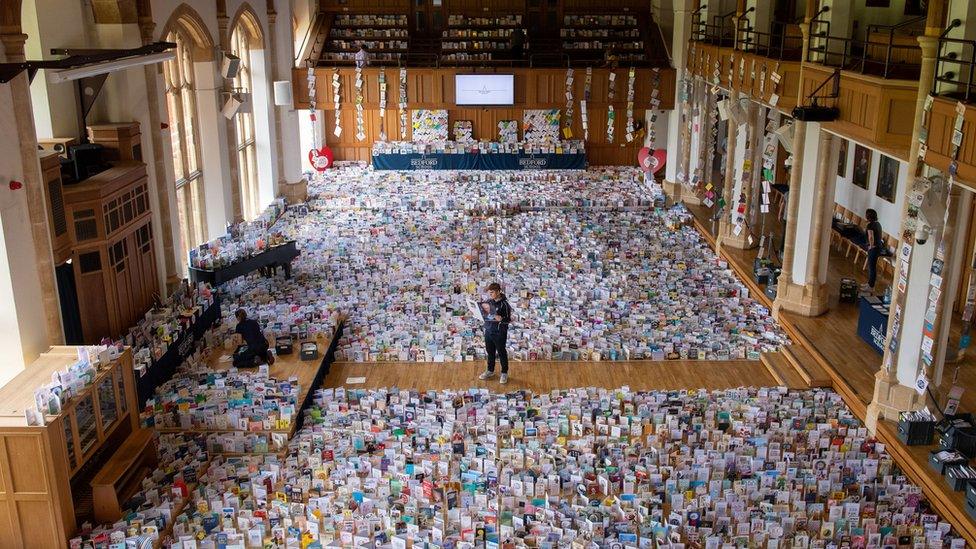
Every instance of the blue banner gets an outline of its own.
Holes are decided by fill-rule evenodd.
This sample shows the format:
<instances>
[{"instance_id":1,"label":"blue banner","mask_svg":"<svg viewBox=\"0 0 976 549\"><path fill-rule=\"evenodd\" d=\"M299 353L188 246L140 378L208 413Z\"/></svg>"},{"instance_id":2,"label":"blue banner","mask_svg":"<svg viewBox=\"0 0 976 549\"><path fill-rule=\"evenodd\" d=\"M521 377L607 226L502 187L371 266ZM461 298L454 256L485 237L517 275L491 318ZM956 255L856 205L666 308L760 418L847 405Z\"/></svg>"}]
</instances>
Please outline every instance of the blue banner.
<instances>
[{"instance_id":1,"label":"blue banner","mask_svg":"<svg viewBox=\"0 0 976 549\"><path fill-rule=\"evenodd\" d=\"M518 153L497 153L431 154L409 153L407 154L381 154L372 156L373 168L378 170L512 170L549 169L566 169L581 170L587 167L586 154L540 154Z\"/></svg>"}]
</instances>

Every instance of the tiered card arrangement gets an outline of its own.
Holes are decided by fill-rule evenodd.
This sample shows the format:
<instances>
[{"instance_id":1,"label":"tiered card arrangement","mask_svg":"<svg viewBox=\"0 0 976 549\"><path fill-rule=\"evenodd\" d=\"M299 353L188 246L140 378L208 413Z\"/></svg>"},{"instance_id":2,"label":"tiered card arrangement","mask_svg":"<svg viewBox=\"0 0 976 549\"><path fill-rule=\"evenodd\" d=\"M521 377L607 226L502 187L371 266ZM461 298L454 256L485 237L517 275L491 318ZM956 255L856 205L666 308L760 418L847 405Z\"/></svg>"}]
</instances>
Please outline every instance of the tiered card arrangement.
<instances>
[{"instance_id":1,"label":"tiered card arrangement","mask_svg":"<svg viewBox=\"0 0 976 549\"><path fill-rule=\"evenodd\" d=\"M511 143L518 142L518 122L514 120L503 120L498 122L498 130L499 134L498 141L502 143Z\"/></svg>"},{"instance_id":2,"label":"tiered card arrangement","mask_svg":"<svg viewBox=\"0 0 976 549\"><path fill-rule=\"evenodd\" d=\"M270 248L286 243L281 234L272 227L285 211L286 206L284 198L276 198L255 221L239 223L228 227L228 234L207 242L189 251L189 266L200 269L213 270L233 265Z\"/></svg>"},{"instance_id":3,"label":"tiered card arrangement","mask_svg":"<svg viewBox=\"0 0 976 549\"><path fill-rule=\"evenodd\" d=\"M474 141L470 139L463 141L411 142L398 141L390 142L374 142L372 149L372 155L393 154L464 154L472 152L483 154L512 153L552 154L582 154L585 150L583 142L578 140L566 141L537 141L533 142L507 141L494 142L488 141ZM466 131L462 127L462 138ZM456 124L455 131L459 130Z\"/></svg>"},{"instance_id":4,"label":"tiered card arrangement","mask_svg":"<svg viewBox=\"0 0 976 549\"><path fill-rule=\"evenodd\" d=\"M422 392L393 389L364 390L320 389L284 459L273 454L207 457L192 441L180 441L185 464L165 494L152 494L127 520L99 532L120 534L117 544L144 536L160 538L164 547L420 547L656 547L692 544L701 547L877 547L918 546L961 549L966 545L897 468L883 446L869 435L835 392L760 388L707 391L641 392L588 387L535 394L527 391L498 394L485 390Z\"/></svg>"},{"instance_id":5,"label":"tiered card arrangement","mask_svg":"<svg viewBox=\"0 0 976 549\"><path fill-rule=\"evenodd\" d=\"M557 142L560 138L559 124L560 118L560 112L558 109L544 110L539 110L527 109L523 111L523 129L524 141L529 142L548 143Z\"/></svg>"},{"instance_id":6,"label":"tiered card arrangement","mask_svg":"<svg viewBox=\"0 0 976 549\"><path fill-rule=\"evenodd\" d=\"M423 109L416 109L412 111L412 137L413 141L423 143L448 141L448 111L444 109L437 109L433 110Z\"/></svg>"},{"instance_id":7,"label":"tiered card arrangement","mask_svg":"<svg viewBox=\"0 0 976 549\"><path fill-rule=\"evenodd\" d=\"M454 134L454 141L461 143L470 143L474 141L473 132L473 123L469 120L459 120L454 122L453 126Z\"/></svg>"}]
</instances>

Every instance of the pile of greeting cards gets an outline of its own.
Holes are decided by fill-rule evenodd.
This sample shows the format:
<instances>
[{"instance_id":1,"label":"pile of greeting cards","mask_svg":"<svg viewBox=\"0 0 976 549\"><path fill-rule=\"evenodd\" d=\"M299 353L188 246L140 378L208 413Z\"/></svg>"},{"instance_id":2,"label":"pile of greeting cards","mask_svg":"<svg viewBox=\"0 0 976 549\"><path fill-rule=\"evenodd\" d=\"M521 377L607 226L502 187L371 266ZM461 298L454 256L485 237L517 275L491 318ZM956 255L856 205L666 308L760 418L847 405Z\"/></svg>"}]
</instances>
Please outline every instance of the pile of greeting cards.
<instances>
[{"instance_id":1,"label":"pile of greeting cards","mask_svg":"<svg viewBox=\"0 0 976 549\"><path fill-rule=\"evenodd\" d=\"M215 296L211 287L206 283L191 284L185 283L178 286L170 296L159 306L152 309L134 326L130 328L128 332L117 344L133 347L134 366L138 377L155 364L183 334L192 329L202 313L213 305Z\"/></svg>"},{"instance_id":2,"label":"pile of greeting cards","mask_svg":"<svg viewBox=\"0 0 976 549\"><path fill-rule=\"evenodd\" d=\"M468 153L491 154L507 153L512 154L520 153L531 154L582 154L584 150L584 141L574 140L559 141L546 132L537 133L539 136L548 135L547 139L538 138L534 141L529 140L530 135L526 135L526 141L520 142L516 140L484 141L474 141L463 138L452 141L443 140L429 141L375 141L372 148L372 155L397 154L464 154ZM558 110L541 112L555 112L558 121ZM547 127L548 132L552 129Z\"/></svg>"},{"instance_id":3,"label":"pile of greeting cards","mask_svg":"<svg viewBox=\"0 0 976 549\"><path fill-rule=\"evenodd\" d=\"M659 186L649 189L641 171L620 167L603 167L580 171L545 170L491 171L417 171L399 172L386 170L374 171L347 163L325 173L315 186L318 207L333 209L349 208L430 210L453 209L482 212L518 209L522 211L543 208L568 208L647 209L663 203L664 198Z\"/></svg>"},{"instance_id":4,"label":"pile of greeting cards","mask_svg":"<svg viewBox=\"0 0 976 549\"><path fill-rule=\"evenodd\" d=\"M228 227L228 234L205 243L189 251L189 266L197 269L214 270L232 265L271 248L285 243L281 235L272 228L286 209L284 198L278 198L273 201L256 220L232 225Z\"/></svg>"},{"instance_id":5,"label":"pile of greeting cards","mask_svg":"<svg viewBox=\"0 0 976 549\"><path fill-rule=\"evenodd\" d=\"M291 441L287 456L212 457L185 498L181 486L170 489L165 547L418 547L692 547L965 547L964 543L897 468L880 443L870 437L836 393L821 390L747 389L716 391L637 392L590 387L535 394L523 390L502 395L485 389L434 392L326 389L318 391L303 428Z\"/></svg>"},{"instance_id":6,"label":"pile of greeting cards","mask_svg":"<svg viewBox=\"0 0 976 549\"><path fill-rule=\"evenodd\" d=\"M308 209L289 211L275 227L304 250L294 265L294 280L246 278L232 286L233 301L257 309L265 327L272 331L271 320L287 325L295 315L316 314L323 319L336 310L350 314L337 354L339 360L368 361L386 360L450 362L484 358L480 319L471 314L466 301L478 298L489 281L501 281L516 313L507 346L515 359L608 360L645 359L754 359L788 341L771 317L687 224L689 213L682 208L655 209L661 191L635 168L608 168L574 172L374 172L357 165L345 165L311 182Z\"/></svg>"},{"instance_id":7,"label":"pile of greeting cards","mask_svg":"<svg viewBox=\"0 0 976 549\"><path fill-rule=\"evenodd\" d=\"M231 431L285 434L276 441L283 444L297 416L299 386L297 378L282 381L268 377L267 366L261 366L257 372L217 371L207 368L184 368L174 377L156 389L153 399L149 400L140 415L143 424L161 430L224 432Z\"/></svg>"}]
</instances>

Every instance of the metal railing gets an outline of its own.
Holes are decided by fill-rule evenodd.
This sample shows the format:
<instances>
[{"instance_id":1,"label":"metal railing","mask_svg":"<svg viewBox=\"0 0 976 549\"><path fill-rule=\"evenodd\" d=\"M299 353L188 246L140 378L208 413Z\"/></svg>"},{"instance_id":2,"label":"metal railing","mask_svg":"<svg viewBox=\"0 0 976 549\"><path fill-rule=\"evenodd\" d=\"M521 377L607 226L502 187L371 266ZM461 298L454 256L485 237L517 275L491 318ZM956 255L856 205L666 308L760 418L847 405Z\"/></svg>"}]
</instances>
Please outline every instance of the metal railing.
<instances>
[{"instance_id":1,"label":"metal railing","mask_svg":"<svg viewBox=\"0 0 976 549\"><path fill-rule=\"evenodd\" d=\"M761 32L753 29L743 30L739 42L736 46L737 50L754 54L773 59L793 61L799 61L802 56L802 36L797 34L790 35L789 31L793 28L797 28L795 24L783 21L773 21L770 27L770 32Z\"/></svg>"},{"instance_id":2,"label":"metal railing","mask_svg":"<svg viewBox=\"0 0 976 549\"><path fill-rule=\"evenodd\" d=\"M921 48L917 45L894 44L894 35L890 35L884 40L879 41L870 39L862 40L828 36L817 36L819 44L810 46L806 61L885 78L916 79L920 76L921 58Z\"/></svg>"},{"instance_id":3,"label":"metal railing","mask_svg":"<svg viewBox=\"0 0 976 549\"><path fill-rule=\"evenodd\" d=\"M693 40L708 43L722 47L732 46L734 43L734 36L733 27L730 23L735 15L735 11L722 15L713 16L713 22L709 23L699 15L697 24L693 24Z\"/></svg>"},{"instance_id":4,"label":"metal railing","mask_svg":"<svg viewBox=\"0 0 976 549\"><path fill-rule=\"evenodd\" d=\"M936 61L935 76L933 86L933 94L952 97L965 102L976 100L976 85L974 81L976 70L976 40L954 39L945 37L947 30L939 39ZM944 89L949 86L953 89Z\"/></svg>"},{"instance_id":5,"label":"metal railing","mask_svg":"<svg viewBox=\"0 0 976 549\"><path fill-rule=\"evenodd\" d=\"M923 15L912 19L910 19L894 25L890 25L872 24L867 27L866 34L869 37L871 33L878 32L887 32L894 35L894 31L917 24L926 20L927 16Z\"/></svg>"}]
</instances>

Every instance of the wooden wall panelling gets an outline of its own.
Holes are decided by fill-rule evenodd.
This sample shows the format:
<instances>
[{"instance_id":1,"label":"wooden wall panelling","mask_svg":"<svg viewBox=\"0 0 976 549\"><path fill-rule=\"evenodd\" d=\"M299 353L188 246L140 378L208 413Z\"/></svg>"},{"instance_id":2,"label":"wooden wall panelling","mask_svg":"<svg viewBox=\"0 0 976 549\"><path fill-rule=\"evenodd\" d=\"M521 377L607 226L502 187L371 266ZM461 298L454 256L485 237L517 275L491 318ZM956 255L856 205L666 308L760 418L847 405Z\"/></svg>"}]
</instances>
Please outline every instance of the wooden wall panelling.
<instances>
[{"instance_id":1,"label":"wooden wall panelling","mask_svg":"<svg viewBox=\"0 0 976 549\"><path fill-rule=\"evenodd\" d=\"M330 12L345 13L343 12L369 14L397 14L409 12L412 3L408 0L347 0L344 4L338 5L334 2L320 2L320 10Z\"/></svg>"},{"instance_id":2,"label":"wooden wall panelling","mask_svg":"<svg viewBox=\"0 0 976 549\"><path fill-rule=\"evenodd\" d=\"M512 15L524 14L526 10L526 2L523 0L445 0L443 2L445 13L450 14L462 14L474 17L486 17L511 14Z\"/></svg>"},{"instance_id":3,"label":"wooden wall panelling","mask_svg":"<svg viewBox=\"0 0 976 549\"><path fill-rule=\"evenodd\" d=\"M955 110L956 102L945 98L936 98L931 111L928 132L927 152L925 158L927 164L947 174L951 160L952 138L956 114ZM957 161L958 168L956 178L958 182L976 191L976 110L967 105L964 116L963 133L963 139L960 145Z\"/></svg>"},{"instance_id":4,"label":"wooden wall panelling","mask_svg":"<svg viewBox=\"0 0 976 549\"><path fill-rule=\"evenodd\" d=\"M409 69L408 74L408 126L406 141L412 138L409 126L411 110L422 108L448 108L450 124L458 120L472 120L476 139L497 140L497 123L502 120L517 120L521 128L524 109L565 109L565 69L516 69L515 107L454 107L454 76L457 69ZM336 159L369 161L372 143L380 135L378 69L364 69L364 124L367 140L356 141L354 69L340 69L340 82L342 134L337 138L333 133L335 121L332 84L332 68L316 70L317 107L325 111L324 121L326 142L332 149ZM626 123L627 68L618 68L614 105L618 113L615 131L616 143L606 144L607 95L609 78L607 69L595 69L588 108L590 123L590 139L586 146L595 152L590 158L591 163L600 164L607 162L633 164L639 143L623 145ZM387 70L388 93L385 126L388 139L399 140L398 85L398 70ZM635 118L640 118L648 106L650 98L650 69L637 70L635 81ZM571 125L574 138L582 138L583 132L578 102L583 96L585 69L578 69L574 83L575 115ZM664 69L661 73L660 96L662 109L672 109L674 101L674 72ZM296 68L294 75L295 108L307 108L307 88L304 71Z\"/></svg>"}]
</instances>

